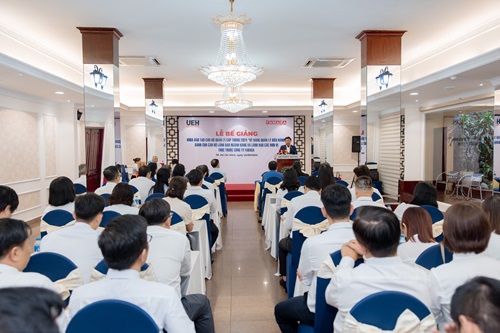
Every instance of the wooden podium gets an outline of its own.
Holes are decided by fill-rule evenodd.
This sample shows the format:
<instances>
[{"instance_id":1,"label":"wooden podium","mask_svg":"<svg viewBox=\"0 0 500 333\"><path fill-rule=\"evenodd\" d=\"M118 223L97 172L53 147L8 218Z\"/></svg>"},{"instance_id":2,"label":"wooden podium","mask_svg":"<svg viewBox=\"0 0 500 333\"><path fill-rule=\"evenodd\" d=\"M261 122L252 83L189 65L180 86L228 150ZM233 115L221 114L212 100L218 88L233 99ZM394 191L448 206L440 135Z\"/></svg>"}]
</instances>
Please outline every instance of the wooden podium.
<instances>
[{"instance_id":1,"label":"wooden podium","mask_svg":"<svg viewBox=\"0 0 500 333\"><path fill-rule=\"evenodd\" d=\"M282 154L284 155L276 155L276 159L278 167L277 166L277 171L280 172L281 172L282 168L287 167L291 167L294 161L298 160L299 159L299 155L288 155Z\"/></svg>"}]
</instances>

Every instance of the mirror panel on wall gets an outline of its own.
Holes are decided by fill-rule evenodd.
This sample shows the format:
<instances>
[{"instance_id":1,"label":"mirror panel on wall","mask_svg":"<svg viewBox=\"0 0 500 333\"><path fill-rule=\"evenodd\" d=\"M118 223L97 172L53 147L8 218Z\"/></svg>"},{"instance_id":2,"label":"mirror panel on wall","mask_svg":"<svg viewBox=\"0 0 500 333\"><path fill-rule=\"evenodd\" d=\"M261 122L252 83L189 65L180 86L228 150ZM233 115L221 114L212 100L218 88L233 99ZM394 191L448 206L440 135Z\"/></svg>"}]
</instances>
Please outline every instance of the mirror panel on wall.
<instances>
[{"instance_id":1,"label":"mirror panel on wall","mask_svg":"<svg viewBox=\"0 0 500 333\"><path fill-rule=\"evenodd\" d=\"M166 159L165 140L166 142L165 133L163 111L163 99L146 99L146 112L145 116L146 132L146 151L148 161L152 161L154 156L158 157L158 161L157 164L166 164Z\"/></svg>"}]
</instances>

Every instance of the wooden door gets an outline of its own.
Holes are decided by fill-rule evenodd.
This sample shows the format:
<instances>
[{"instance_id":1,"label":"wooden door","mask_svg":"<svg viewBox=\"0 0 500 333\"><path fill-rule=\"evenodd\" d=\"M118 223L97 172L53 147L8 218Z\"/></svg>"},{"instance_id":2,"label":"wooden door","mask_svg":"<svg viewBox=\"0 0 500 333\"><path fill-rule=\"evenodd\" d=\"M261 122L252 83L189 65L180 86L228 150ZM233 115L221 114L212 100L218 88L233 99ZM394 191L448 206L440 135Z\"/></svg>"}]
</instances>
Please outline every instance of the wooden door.
<instances>
[{"instance_id":1,"label":"wooden door","mask_svg":"<svg viewBox=\"0 0 500 333\"><path fill-rule=\"evenodd\" d=\"M104 130L103 128L86 128L85 131L86 132L85 139L86 161L88 173L87 176L87 192L94 192L97 188L101 186L102 161Z\"/></svg>"}]
</instances>

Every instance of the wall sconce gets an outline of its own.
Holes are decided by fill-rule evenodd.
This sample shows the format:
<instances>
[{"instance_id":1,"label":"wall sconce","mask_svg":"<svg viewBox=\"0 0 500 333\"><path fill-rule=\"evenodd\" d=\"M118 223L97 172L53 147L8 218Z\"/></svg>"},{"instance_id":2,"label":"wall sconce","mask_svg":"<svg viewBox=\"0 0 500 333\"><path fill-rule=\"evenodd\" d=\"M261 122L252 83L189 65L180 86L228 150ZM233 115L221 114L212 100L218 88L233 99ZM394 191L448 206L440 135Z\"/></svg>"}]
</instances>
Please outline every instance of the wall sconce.
<instances>
[{"instance_id":1,"label":"wall sconce","mask_svg":"<svg viewBox=\"0 0 500 333\"><path fill-rule=\"evenodd\" d=\"M83 114L78 108L77 110L77 119L79 122Z\"/></svg>"},{"instance_id":2,"label":"wall sconce","mask_svg":"<svg viewBox=\"0 0 500 333\"><path fill-rule=\"evenodd\" d=\"M383 87L387 88L390 82L391 78L393 74L389 72L387 65L385 68L380 70L380 73L376 78L377 83L379 87L379 90L382 90Z\"/></svg>"},{"instance_id":3,"label":"wall sconce","mask_svg":"<svg viewBox=\"0 0 500 333\"><path fill-rule=\"evenodd\" d=\"M319 104L320 109L320 113L322 113L326 112L327 108L327 103L325 103L325 100L321 100L323 101Z\"/></svg>"},{"instance_id":4,"label":"wall sconce","mask_svg":"<svg viewBox=\"0 0 500 333\"><path fill-rule=\"evenodd\" d=\"M96 65L95 64L94 69L90 74L92 78L96 88L97 88L99 84L101 88L102 91L106 83L108 77L103 73L102 68L100 68Z\"/></svg>"},{"instance_id":5,"label":"wall sconce","mask_svg":"<svg viewBox=\"0 0 500 333\"><path fill-rule=\"evenodd\" d=\"M156 113L158 106L155 102L156 101L152 100L152 103L149 104L149 106L151 113L156 114Z\"/></svg>"}]
</instances>

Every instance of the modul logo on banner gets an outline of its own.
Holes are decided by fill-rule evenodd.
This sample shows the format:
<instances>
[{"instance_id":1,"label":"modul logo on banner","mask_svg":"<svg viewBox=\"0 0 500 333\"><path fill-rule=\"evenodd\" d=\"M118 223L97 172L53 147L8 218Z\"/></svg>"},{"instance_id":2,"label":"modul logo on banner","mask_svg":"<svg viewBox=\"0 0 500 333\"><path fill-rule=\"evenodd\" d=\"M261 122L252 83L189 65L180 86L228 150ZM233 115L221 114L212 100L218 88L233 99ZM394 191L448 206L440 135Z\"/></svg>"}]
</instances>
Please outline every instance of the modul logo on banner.
<instances>
[{"instance_id":1,"label":"modul logo on banner","mask_svg":"<svg viewBox=\"0 0 500 333\"><path fill-rule=\"evenodd\" d=\"M266 120L266 125L286 125L287 123L287 121L285 120Z\"/></svg>"}]
</instances>

